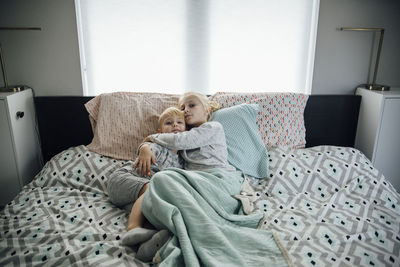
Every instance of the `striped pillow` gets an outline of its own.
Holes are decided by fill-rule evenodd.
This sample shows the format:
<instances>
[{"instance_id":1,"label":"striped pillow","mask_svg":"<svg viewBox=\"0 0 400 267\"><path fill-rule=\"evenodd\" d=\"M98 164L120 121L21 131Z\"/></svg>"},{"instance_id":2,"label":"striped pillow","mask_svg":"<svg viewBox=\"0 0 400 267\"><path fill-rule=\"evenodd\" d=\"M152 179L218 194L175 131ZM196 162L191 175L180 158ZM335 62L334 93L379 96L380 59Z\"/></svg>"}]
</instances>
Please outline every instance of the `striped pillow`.
<instances>
[{"instance_id":1,"label":"striped pillow","mask_svg":"<svg viewBox=\"0 0 400 267\"><path fill-rule=\"evenodd\" d=\"M87 147L94 152L117 159L132 160L136 157L137 147L143 140L147 136L156 132L158 127L157 123L159 115L168 107L173 106L177 106L179 95L152 93L115 92L115 93L102 94L94 98L85 104L92 126L94 136L92 141Z\"/></svg>"}]
</instances>

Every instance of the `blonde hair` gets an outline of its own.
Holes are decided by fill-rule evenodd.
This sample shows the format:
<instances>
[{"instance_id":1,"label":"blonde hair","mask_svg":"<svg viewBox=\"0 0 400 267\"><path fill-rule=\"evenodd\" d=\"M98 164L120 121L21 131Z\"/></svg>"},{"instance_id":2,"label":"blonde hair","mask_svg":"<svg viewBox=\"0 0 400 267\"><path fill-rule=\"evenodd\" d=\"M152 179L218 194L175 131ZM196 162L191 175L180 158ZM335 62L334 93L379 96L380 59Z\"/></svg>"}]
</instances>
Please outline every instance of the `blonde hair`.
<instances>
[{"instance_id":1,"label":"blonde hair","mask_svg":"<svg viewBox=\"0 0 400 267\"><path fill-rule=\"evenodd\" d=\"M182 118L184 122L184 114L181 110L176 107L169 107L163 111L159 117L158 122L158 127L161 128L162 124L167 117L177 116L178 117Z\"/></svg>"},{"instance_id":2,"label":"blonde hair","mask_svg":"<svg viewBox=\"0 0 400 267\"><path fill-rule=\"evenodd\" d=\"M196 97L201 103L205 109L209 110L209 113L207 119L208 121L211 117L212 113L220 108L218 104L218 103L215 102L208 99L208 97L202 94L195 92L186 92L181 96L179 100L178 105L181 106L185 98L190 97Z\"/></svg>"}]
</instances>

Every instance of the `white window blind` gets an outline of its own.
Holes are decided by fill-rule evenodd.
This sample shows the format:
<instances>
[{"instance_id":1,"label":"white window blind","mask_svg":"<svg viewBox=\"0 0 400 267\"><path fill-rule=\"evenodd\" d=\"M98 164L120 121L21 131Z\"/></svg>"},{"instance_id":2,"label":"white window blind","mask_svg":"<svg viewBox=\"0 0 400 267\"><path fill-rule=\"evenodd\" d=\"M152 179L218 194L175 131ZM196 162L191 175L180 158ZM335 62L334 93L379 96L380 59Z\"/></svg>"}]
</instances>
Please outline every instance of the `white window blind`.
<instances>
[{"instance_id":1,"label":"white window blind","mask_svg":"<svg viewBox=\"0 0 400 267\"><path fill-rule=\"evenodd\" d=\"M180 93L191 90L209 94L219 91L244 92L289 92L310 93L312 78L319 4L319 0L254 0L250 1L238 0L130 0L76 0L77 22L80 47L84 95L97 95L101 93L117 91L130 91Z\"/></svg>"}]
</instances>

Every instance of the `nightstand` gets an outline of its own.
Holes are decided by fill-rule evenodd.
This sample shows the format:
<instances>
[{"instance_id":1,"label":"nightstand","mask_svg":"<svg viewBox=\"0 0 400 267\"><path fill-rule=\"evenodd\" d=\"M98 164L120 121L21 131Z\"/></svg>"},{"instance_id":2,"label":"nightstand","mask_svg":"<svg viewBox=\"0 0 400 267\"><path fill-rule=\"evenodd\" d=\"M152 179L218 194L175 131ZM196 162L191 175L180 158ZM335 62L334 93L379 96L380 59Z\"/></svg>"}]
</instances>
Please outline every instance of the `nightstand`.
<instances>
[{"instance_id":1,"label":"nightstand","mask_svg":"<svg viewBox=\"0 0 400 267\"><path fill-rule=\"evenodd\" d=\"M362 96L355 145L355 147L364 153L371 161L375 168L383 172L384 176L391 182L398 192L400 192L400 88L393 88L389 91L373 91L357 87L356 94Z\"/></svg>"},{"instance_id":2,"label":"nightstand","mask_svg":"<svg viewBox=\"0 0 400 267\"><path fill-rule=\"evenodd\" d=\"M30 182L43 166L38 133L36 125L36 119L32 89L27 89L20 92L1 92L0 95L0 185L0 207L4 206L16 196L23 186Z\"/></svg>"}]
</instances>

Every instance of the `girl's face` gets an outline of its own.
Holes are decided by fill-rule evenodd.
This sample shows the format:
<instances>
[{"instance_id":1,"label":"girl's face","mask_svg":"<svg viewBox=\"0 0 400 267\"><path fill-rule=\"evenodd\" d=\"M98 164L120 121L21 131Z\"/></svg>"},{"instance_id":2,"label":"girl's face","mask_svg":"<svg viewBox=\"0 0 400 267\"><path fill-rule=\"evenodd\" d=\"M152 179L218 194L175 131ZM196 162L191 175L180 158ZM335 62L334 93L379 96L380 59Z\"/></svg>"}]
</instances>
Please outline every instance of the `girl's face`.
<instances>
[{"instance_id":1,"label":"girl's face","mask_svg":"<svg viewBox=\"0 0 400 267\"><path fill-rule=\"evenodd\" d=\"M195 96L188 96L183 99L180 105L181 109L184 113L186 124L195 127L199 126L204 123L207 122L209 112L203 105L199 99Z\"/></svg>"}]
</instances>

